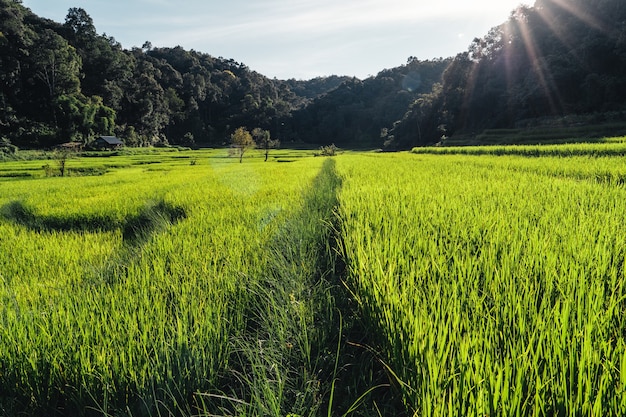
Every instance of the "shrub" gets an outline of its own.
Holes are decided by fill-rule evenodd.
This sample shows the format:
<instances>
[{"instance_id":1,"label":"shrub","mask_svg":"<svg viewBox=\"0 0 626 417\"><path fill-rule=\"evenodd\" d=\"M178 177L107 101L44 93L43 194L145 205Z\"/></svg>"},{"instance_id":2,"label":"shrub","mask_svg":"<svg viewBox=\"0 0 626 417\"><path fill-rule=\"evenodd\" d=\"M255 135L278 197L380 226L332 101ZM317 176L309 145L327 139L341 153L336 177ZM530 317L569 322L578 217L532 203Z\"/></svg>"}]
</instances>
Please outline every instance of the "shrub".
<instances>
[{"instance_id":1,"label":"shrub","mask_svg":"<svg viewBox=\"0 0 626 417\"><path fill-rule=\"evenodd\" d=\"M339 148L338 148L333 144L329 145L320 147L319 153L316 153L316 156L334 156L336 155Z\"/></svg>"}]
</instances>

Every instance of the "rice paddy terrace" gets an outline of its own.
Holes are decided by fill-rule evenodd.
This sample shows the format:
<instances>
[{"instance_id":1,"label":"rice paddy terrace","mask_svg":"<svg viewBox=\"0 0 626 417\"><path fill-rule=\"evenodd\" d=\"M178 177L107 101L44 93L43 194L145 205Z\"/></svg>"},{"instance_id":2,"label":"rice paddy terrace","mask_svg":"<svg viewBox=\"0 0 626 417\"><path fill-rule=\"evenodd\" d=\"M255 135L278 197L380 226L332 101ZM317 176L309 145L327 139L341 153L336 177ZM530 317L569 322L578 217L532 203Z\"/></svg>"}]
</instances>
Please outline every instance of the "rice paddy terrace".
<instances>
[{"instance_id":1,"label":"rice paddy terrace","mask_svg":"<svg viewBox=\"0 0 626 417\"><path fill-rule=\"evenodd\" d=\"M624 266L626 259L626 148L621 138L606 143L516 147L419 148L409 153L346 152L332 158L314 157L311 151L275 151L268 163L252 152L241 164L224 150L156 150L82 155L66 160L66 176L58 177L54 158L0 162L0 412L4 415L95 415L122 416L168 415L279 416L354 415L459 416L626 415L626 295Z\"/></svg>"}]
</instances>

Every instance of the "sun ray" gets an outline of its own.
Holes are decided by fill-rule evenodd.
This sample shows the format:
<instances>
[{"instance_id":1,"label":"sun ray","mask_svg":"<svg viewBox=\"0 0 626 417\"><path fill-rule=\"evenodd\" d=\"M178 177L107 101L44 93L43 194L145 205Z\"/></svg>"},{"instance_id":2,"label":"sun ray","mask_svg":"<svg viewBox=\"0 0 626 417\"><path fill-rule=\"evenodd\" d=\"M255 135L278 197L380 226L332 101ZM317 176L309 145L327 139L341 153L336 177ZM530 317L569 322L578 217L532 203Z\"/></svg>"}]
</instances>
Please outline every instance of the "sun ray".
<instances>
[{"instance_id":1,"label":"sun ray","mask_svg":"<svg viewBox=\"0 0 626 417\"><path fill-rule=\"evenodd\" d=\"M589 26L595 29L607 33L607 28L603 21L589 11L576 5L577 4L570 0L549 0L549 2L559 7L568 12Z\"/></svg>"},{"instance_id":2,"label":"sun ray","mask_svg":"<svg viewBox=\"0 0 626 417\"><path fill-rule=\"evenodd\" d=\"M528 16L520 12L518 15L513 17L509 24L514 24L521 39L519 39L522 43L529 61L530 67L529 71L533 72L537 78L540 87L547 100L552 113L558 113L562 108L562 101L558 90L552 81L552 77L548 68L547 70L545 61L541 58L543 54L538 44L535 40L531 29L528 23Z\"/></svg>"},{"instance_id":3,"label":"sun ray","mask_svg":"<svg viewBox=\"0 0 626 417\"><path fill-rule=\"evenodd\" d=\"M514 53L509 43L513 36L512 25L510 21L502 25L503 39L504 67L507 92L509 92L508 96L509 108L515 107L511 103L513 99L511 93L514 88L514 74L518 67L514 63ZM512 17L509 19L513 19L513 15Z\"/></svg>"},{"instance_id":4,"label":"sun ray","mask_svg":"<svg viewBox=\"0 0 626 417\"><path fill-rule=\"evenodd\" d=\"M567 33L565 33L563 29L557 25L558 18L552 8L538 8L537 11L538 15L542 20L550 29L559 40L567 49L569 53L580 66L584 65L584 61L577 52L576 45L572 41L571 36Z\"/></svg>"}]
</instances>

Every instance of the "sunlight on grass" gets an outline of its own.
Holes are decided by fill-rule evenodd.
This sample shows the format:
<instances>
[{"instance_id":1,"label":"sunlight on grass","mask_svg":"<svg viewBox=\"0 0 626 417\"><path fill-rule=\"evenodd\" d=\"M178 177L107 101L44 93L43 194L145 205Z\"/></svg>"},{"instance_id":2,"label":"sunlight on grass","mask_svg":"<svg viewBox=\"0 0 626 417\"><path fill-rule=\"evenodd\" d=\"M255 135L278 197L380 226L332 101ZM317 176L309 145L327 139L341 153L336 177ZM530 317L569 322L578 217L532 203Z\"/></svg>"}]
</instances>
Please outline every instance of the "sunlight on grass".
<instances>
[{"instance_id":1,"label":"sunlight on grass","mask_svg":"<svg viewBox=\"0 0 626 417\"><path fill-rule=\"evenodd\" d=\"M107 166L105 174L94 176L3 178L0 198L0 405L7 414L170 415L391 415L399 413L421 415L623 415L626 411L626 347L624 335L626 232L623 215L626 211L626 161L615 153L624 144L619 139L606 144L497 148L463 148L441 156L439 148L394 154L347 152L330 159L283 150L272 162L251 154L241 164L220 150L141 152L128 155L83 157L70 160L67 167ZM33 161L0 163L1 172L29 170Z\"/></svg>"}]
</instances>

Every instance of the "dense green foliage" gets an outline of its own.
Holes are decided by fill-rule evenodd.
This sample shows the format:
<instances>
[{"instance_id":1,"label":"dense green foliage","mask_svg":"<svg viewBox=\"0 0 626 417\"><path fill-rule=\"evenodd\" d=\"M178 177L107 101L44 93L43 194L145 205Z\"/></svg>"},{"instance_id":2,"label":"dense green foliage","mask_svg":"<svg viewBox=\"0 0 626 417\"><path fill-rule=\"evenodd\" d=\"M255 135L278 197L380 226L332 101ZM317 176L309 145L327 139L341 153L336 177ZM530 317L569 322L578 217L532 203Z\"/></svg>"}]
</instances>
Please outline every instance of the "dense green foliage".
<instances>
[{"instance_id":1,"label":"dense green foliage","mask_svg":"<svg viewBox=\"0 0 626 417\"><path fill-rule=\"evenodd\" d=\"M429 61L421 61L410 58L407 64L397 68L382 71L376 76L363 80L353 79L346 81L329 93L315 100L306 107L293 113L291 122L298 138L308 143L321 142L325 144L334 143L341 146L366 147L383 147L385 138L381 138L381 132L403 117L410 105L422 95L430 92L440 80L443 72L452 60L440 59Z\"/></svg>"},{"instance_id":2,"label":"dense green foliage","mask_svg":"<svg viewBox=\"0 0 626 417\"><path fill-rule=\"evenodd\" d=\"M406 65L386 70L364 80L337 76L322 77L306 81L270 79L233 60L177 47L154 47L149 43L126 50L111 36L99 35L90 16L82 8L71 8L63 24L36 16L16 0L0 0L0 138L18 147L46 147L66 141L89 142L95 135L116 134L131 146L161 144L224 145L236 127L264 129L281 143L303 142L312 144L401 149L436 143L448 136L474 139L484 130L573 127L583 124L604 124L602 132L570 130L570 137L611 134L623 131L626 61L626 12L622 0L538 0L533 7L520 6L507 21L472 42L467 51L452 58L421 61L411 56Z\"/></svg>"},{"instance_id":3,"label":"dense green foliage","mask_svg":"<svg viewBox=\"0 0 626 417\"><path fill-rule=\"evenodd\" d=\"M71 8L63 24L38 17L16 0L0 0L0 77L3 81L0 96L0 137L18 147L47 147L69 141L88 143L96 135L119 135L129 147L163 144L197 145L223 145L237 126L243 126L249 130L260 129L270 132L272 141L326 143L360 142L379 146L381 129L401 117L418 91L427 91L440 76L444 66L439 61L423 80L412 81L420 88L403 90L402 82L405 75L420 66L416 60L411 66L387 72L378 78L369 80L354 90L362 82L345 77L333 76L306 81L269 79L237 62L181 48L156 48L148 42L140 48L124 49L113 37L97 34L93 21L84 9ZM330 99L320 99L308 113L305 107L334 88L339 92ZM368 122L356 135L345 136L354 127ZM353 100L361 103L354 108ZM322 138L310 132L320 132Z\"/></svg>"},{"instance_id":4,"label":"dense green foliage","mask_svg":"<svg viewBox=\"0 0 626 417\"><path fill-rule=\"evenodd\" d=\"M12 141L15 145L44 147L72 140L86 141L95 134L118 134L130 146L169 143L192 145L196 142L208 144L220 144L228 140L232 126L246 126L250 129L257 127L276 130L276 120L286 117L293 106L301 105L304 100L292 93L288 84L270 80L236 62L180 48L152 48L148 42L143 47L126 50L112 37L97 34L93 22L84 9L76 8L70 9L63 25L35 15L15 0L1 0L0 5L0 77L2 84L0 95L0 135ZM307 85L300 86L304 94L309 92Z\"/></svg>"},{"instance_id":5,"label":"dense green foliage","mask_svg":"<svg viewBox=\"0 0 626 417\"><path fill-rule=\"evenodd\" d=\"M486 129L503 128L556 127L593 123L624 121L626 89L626 4L620 0L537 0L533 7L521 6L512 13L508 21L491 29L486 36L474 39L467 52L458 54L444 73L441 85L415 104L412 110L392 133L401 144L414 146L437 143L443 135L466 134L472 136ZM581 120L564 116L595 113L595 120ZM613 133L624 132L623 124L615 127Z\"/></svg>"}]
</instances>

